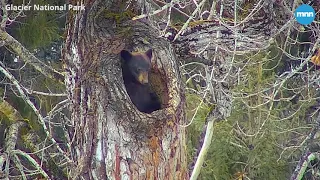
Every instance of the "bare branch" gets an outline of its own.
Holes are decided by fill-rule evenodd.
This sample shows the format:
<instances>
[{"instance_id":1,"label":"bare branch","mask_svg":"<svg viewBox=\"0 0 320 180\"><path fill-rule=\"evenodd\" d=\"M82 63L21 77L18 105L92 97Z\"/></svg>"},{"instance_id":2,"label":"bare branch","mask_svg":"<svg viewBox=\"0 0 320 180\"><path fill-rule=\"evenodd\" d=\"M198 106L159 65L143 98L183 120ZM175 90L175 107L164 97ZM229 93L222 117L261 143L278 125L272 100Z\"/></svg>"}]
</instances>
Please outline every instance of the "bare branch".
<instances>
[{"instance_id":1,"label":"bare branch","mask_svg":"<svg viewBox=\"0 0 320 180\"><path fill-rule=\"evenodd\" d=\"M202 167L202 165L205 159L205 157L210 146L212 138L213 132L214 122L215 122L213 118L212 113L210 113L208 120L205 137L199 154L190 178L190 180L196 180L198 177L200 173L200 171Z\"/></svg>"},{"instance_id":2,"label":"bare branch","mask_svg":"<svg viewBox=\"0 0 320 180\"><path fill-rule=\"evenodd\" d=\"M46 96L57 97L66 97L67 95L68 94L60 93L49 93L37 91L35 91L31 89L24 88L28 94L34 94Z\"/></svg>"},{"instance_id":3,"label":"bare branch","mask_svg":"<svg viewBox=\"0 0 320 180\"><path fill-rule=\"evenodd\" d=\"M62 155L69 161L67 162L72 162L69 157L66 156L64 152L59 146L58 144L52 136L46 126L44 119L37 108L35 106L31 101L26 94L24 90L20 85L19 83L11 73L2 67L2 65L0 65L0 72L1 72L11 81L18 91L21 96L21 97L31 108L38 118L38 121L42 127L43 131L45 132L46 136L56 147L61 154Z\"/></svg>"},{"instance_id":4,"label":"bare branch","mask_svg":"<svg viewBox=\"0 0 320 180\"><path fill-rule=\"evenodd\" d=\"M41 164L40 164L28 154L20 150L13 150L12 153L16 155L19 155L25 158L36 168L38 172L44 176L44 178L49 179L50 179L48 174L41 168Z\"/></svg>"},{"instance_id":5,"label":"bare branch","mask_svg":"<svg viewBox=\"0 0 320 180\"><path fill-rule=\"evenodd\" d=\"M5 31L1 29L0 30L0 42L4 43L4 45L10 49L15 53L23 60L33 66L34 68L47 77L58 80L59 82L63 83L64 81L64 76L62 73L57 71L44 63L37 58L31 53L19 42L15 39L9 34Z\"/></svg>"}]
</instances>

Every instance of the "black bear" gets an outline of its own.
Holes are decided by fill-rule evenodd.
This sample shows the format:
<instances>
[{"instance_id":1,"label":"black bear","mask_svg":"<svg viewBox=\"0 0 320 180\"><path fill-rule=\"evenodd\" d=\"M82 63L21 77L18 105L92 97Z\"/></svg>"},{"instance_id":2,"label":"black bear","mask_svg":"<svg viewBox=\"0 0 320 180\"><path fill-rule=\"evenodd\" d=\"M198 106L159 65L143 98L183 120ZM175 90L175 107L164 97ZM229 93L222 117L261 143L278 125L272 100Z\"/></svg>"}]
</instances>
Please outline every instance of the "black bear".
<instances>
[{"instance_id":1,"label":"black bear","mask_svg":"<svg viewBox=\"0 0 320 180\"><path fill-rule=\"evenodd\" d=\"M145 113L150 113L161 108L159 100L156 94L152 92L148 81L148 77L151 66L152 53L152 49L150 49L143 53L131 53L125 50L121 50L122 66L122 70L124 82L127 92L131 100L138 110Z\"/></svg>"}]
</instances>

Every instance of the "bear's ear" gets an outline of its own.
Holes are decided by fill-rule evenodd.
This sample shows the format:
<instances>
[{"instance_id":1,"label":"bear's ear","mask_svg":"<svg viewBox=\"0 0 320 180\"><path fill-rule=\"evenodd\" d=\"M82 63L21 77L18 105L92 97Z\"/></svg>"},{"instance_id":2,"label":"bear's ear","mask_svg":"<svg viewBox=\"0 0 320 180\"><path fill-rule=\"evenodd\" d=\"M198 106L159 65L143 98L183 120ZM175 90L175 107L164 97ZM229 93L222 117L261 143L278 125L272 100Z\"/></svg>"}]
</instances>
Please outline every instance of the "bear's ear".
<instances>
[{"instance_id":1,"label":"bear's ear","mask_svg":"<svg viewBox=\"0 0 320 180\"><path fill-rule=\"evenodd\" d=\"M122 50L121 52L121 56L123 59L124 60L130 60L132 56L132 55L129 51L125 50Z\"/></svg>"},{"instance_id":2,"label":"bear's ear","mask_svg":"<svg viewBox=\"0 0 320 180\"><path fill-rule=\"evenodd\" d=\"M151 62L152 56L152 49L148 49L150 50L147 50L145 54L150 60Z\"/></svg>"}]
</instances>

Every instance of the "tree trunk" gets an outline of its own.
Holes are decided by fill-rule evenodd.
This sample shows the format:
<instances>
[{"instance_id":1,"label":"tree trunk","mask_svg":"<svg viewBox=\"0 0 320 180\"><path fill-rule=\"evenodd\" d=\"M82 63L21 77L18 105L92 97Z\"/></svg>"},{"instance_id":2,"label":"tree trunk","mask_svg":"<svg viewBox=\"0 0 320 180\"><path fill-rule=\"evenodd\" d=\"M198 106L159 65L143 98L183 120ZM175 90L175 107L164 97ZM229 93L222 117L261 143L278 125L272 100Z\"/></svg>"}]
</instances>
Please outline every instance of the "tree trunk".
<instances>
[{"instance_id":1,"label":"tree trunk","mask_svg":"<svg viewBox=\"0 0 320 180\"><path fill-rule=\"evenodd\" d=\"M99 179L187 179L187 172L185 138L185 129L178 124L183 124L185 119L184 106L185 102L181 80L175 55L170 44L163 39L158 38L158 33L148 25L141 22L124 21L129 13L135 9L130 8L125 12L124 2L112 1L101 2L97 1L83 2L87 10L74 12L69 14L66 44L63 53L66 69L66 83L68 95L72 105L71 109L73 126L70 130L71 137L74 137L72 144L73 149L72 156L75 163L71 171L72 178ZM162 106L161 110L156 111L150 114L141 113L132 103L126 91L123 83L119 53L123 48L135 51L148 49L153 48L152 68L150 80L152 86L160 97Z\"/></svg>"}]
</instances>

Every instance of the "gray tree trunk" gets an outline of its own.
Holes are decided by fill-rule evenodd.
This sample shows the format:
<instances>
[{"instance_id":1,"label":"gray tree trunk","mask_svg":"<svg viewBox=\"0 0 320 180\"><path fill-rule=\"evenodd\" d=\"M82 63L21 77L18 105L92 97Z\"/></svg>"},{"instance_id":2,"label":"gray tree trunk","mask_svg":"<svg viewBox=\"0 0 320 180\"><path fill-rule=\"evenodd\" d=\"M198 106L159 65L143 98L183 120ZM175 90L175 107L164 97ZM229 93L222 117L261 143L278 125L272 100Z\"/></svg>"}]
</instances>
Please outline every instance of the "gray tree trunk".
<instances>
[{"instance_id":1,"label":"gray tree trunk","mask_svg":"<svg viewBox=\"0 0 320 180\"><path fill-rule=\"evenodd\" d=\"M69 15L66 44L63 55L66 66L66 83L68 95L71 101L71 118L74 128L72 134L74 138L72 142L73 152L72 156L75 163L71 173L72 178L101 179L187 179L187 172L185 138L185 129L178 125L183 123L185 118L184 107L185 101L183 97L184 93L178 69L177 61L170 44L163 39L157 38L158 33L144 23L127 21L124 25L112 18L114 14L121 16L124 11L119 3L97 1L85 3L87 11L77 12ZM132 103L125 90L122 77L119 54L122 49L136 50L145 50L153 47L152 73L150 78L152 85L161 96L162 109L151 114L140 113Z\"/></svg>"}]
</instances>

